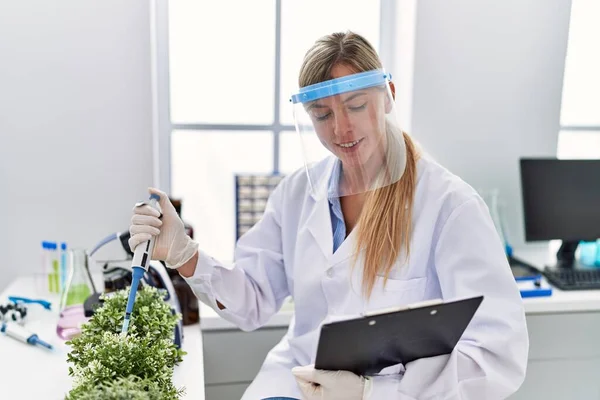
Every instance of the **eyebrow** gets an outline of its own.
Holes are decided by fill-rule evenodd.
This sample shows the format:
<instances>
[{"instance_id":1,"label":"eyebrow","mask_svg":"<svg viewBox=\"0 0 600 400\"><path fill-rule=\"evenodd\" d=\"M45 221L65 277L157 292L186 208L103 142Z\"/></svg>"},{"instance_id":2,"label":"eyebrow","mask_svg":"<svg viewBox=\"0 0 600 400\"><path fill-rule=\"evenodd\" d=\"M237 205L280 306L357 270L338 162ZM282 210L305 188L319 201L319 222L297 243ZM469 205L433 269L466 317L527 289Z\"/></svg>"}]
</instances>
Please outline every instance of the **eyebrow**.
<instances>
[{"instance_id":1,"label":"eyebrow","mask_svg":"<svg viewBox=\"0 0 600 400\"><path fill-rule=\"evenodd\" d=\"M357 93L356 93L344 100L343 103L346 103L360 96L368 94L365 92L359 92Z\"/></svg>"},{"instance_id":2,"label":"eyebrow","mask_svg":"<svg viewBox=\"0 0 600 400\"><path fill-rule=\"evenodd\" d=\"M327 106L320 104L315 102L315 103L310 104L307 108L306 111L309 111L314 108L328 108Z\"/></svg>"},{"instance_id":3,"label":"eyebrow","mask_svg":"<svg viewBox=\"0 0 600 400\"><path fill-rule=\"evenodd\" d=\"M344 104L356 98L368 94L365 92L360 92L356 93L344 100L343 101ZM314 108L327 108L329 107L315 102L308 106L307 111L308 111Z\"/></svg>"}]
</instances>

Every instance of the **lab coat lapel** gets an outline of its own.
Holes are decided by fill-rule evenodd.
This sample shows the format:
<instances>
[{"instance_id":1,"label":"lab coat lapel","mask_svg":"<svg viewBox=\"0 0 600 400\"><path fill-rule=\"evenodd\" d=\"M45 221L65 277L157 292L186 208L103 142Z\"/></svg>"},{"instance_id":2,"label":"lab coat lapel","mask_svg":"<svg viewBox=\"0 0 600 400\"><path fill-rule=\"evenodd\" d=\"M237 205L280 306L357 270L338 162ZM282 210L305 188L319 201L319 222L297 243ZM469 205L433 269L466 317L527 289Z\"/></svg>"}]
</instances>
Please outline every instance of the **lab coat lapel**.
<instances>
[{"instance_id":1,"label":"lab coat lapel","mask_svg":"<svg viewBox=\"0 0 600 400\"><path fill-rule=\"evenodd\" d=\"M355 245L355 240L357 227L355 227L349 235L345 239L341 244L335 253L331 256L330 263L332 266L338 264L347 260L354 255L356 246Z\"/></svg>"},{"instance_id":2,"label":"lab coat lapel","mask_svg":"<svg viewBox=\"0 0 600 400\"><path fill-rule=\"evenodd\" d=\"M318 245L324 256L328 259L332 256L333 248L333 238L330 213L329 210L328 200L325 198L317 200L313 198L314 204L310 214L307 216L306 224L309 231Z\"/></svg>"},{"instance_id":3,"label":"lab coat lapel","mask_svg":"<svg viewBox=\"0 0 600 400\"><path fill-rule=\"evenodd\" d=\"M309 231L318 245L325 258L328 260L328 267L348 260L355 252L355 237L356 227L342 243L335 253L333 253L333 236L328 199L321 199L315 201L313 209L307 219L306 223Z\"/></svg>"}]
</instances>

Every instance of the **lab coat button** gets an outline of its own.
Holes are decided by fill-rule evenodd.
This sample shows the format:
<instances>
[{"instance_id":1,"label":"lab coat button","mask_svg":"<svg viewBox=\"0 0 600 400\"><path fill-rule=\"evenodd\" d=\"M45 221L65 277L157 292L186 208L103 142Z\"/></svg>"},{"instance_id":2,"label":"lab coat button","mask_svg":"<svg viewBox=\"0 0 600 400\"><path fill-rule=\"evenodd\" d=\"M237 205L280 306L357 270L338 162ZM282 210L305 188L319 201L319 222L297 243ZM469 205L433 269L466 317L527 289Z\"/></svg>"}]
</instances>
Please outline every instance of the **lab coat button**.
<instances>
[{"instance_id":1,"label":"lab coat button","mask_svg":"<svg viewBox=\"0 0 600 400\"><path fill-rule=\"evenodd\" d=\"M331 278L331 276L332 278L334 274L333 269L329 269L327 272L327 276Z\"/></svg>"}]
</instances>

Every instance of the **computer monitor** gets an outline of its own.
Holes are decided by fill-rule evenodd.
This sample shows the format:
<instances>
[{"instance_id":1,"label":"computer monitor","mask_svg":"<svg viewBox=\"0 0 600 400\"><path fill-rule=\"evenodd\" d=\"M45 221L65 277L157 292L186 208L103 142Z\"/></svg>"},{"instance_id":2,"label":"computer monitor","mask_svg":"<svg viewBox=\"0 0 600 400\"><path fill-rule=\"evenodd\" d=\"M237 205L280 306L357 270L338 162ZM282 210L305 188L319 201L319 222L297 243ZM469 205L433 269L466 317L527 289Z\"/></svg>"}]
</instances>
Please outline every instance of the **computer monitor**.
<instances>
[{"instance_id":1,"label":"computer monitor","mask_svg":"<svg viewBox=\"0 0 600 400\"><path fill-rule=\"evenodd\" d=\"M580 241L593 241L600 237L600 160L575 160L543 159L520 159L521 183L526 241L542 241L560 239L563 243L557 254L558 267L572 267L575 263L575 251Z\"/></svg>"}]
</instances>

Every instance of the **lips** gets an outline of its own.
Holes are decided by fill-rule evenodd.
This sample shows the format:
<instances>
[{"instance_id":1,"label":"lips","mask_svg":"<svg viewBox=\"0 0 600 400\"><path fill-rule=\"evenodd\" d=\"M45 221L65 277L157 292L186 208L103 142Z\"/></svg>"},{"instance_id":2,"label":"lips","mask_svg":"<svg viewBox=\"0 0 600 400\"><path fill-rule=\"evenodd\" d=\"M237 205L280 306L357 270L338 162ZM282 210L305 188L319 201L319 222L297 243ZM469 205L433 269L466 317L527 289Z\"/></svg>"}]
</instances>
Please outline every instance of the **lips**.
<instances>
[{"instance_id":1,"label":"lips","mask_svg":"<svg viewBox=\"0 0 600 400\"><path fill-rule=\"evenodd\" d=\"M360 143L364 138L361 138L354 141L339 143L338 142L337 146L347 149L354 147Z\"/></svg>"}]
</instances>

